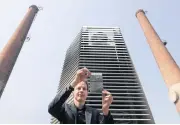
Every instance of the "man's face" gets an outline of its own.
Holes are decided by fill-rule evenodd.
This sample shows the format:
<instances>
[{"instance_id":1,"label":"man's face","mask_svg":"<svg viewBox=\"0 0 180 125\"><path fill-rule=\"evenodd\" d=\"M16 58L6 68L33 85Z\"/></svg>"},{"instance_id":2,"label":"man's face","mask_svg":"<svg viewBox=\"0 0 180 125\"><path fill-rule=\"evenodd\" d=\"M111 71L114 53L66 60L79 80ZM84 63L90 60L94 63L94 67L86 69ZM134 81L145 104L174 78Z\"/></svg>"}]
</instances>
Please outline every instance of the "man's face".
<instances>
[{"instance_id":1,"label":"man's face","mask_svg":"<svg viewBox=\"0 0 180 125\"><path fill-rule=\"evenodd\" d=\"M79 83L75 86L73 94L75 100L79 102L85 102L88 94L87 88L87 84L86 83L82 81L82 82Z\"/></svg>"}]
</instances>

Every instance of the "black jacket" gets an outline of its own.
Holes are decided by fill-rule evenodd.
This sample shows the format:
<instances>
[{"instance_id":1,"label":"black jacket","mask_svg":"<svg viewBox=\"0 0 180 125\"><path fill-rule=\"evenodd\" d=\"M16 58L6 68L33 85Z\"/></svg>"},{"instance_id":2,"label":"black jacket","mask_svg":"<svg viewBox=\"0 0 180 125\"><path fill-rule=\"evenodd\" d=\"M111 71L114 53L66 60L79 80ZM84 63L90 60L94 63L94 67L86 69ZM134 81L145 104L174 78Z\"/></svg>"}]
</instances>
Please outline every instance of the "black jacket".
<instances>
[{"instance_id":1,"label":"black jacket","mask_svg":"<svg viewBox=\"0 0 180 125\"><path fill-rule=\"evenodd\" d=\"M77 110L73 103L71 106L70 104L66 104L65 102L70 95L73 90L71 88L67 88L67 89L56 95L56 96L52 102L50 104L48 110L49 113L56 118L62 123L67 124L76 124L77 122ZM114 124L114 122L113 118L110 113L106 116L102 116L99 111L93 108L86 106L85 108L85 112L86 124Z\"/></svg>"}]
</instances>

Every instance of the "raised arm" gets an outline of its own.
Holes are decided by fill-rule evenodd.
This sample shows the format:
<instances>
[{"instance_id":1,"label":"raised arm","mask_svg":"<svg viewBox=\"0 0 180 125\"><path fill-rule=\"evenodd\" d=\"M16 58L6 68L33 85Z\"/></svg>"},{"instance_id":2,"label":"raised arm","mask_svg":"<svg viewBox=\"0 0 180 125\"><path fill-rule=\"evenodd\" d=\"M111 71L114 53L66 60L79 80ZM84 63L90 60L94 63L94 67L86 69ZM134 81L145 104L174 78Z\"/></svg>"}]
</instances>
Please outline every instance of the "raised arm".
<instances>
[{"instance_id":1,"label":"raised arm","mask_svg":"<svg viewBox=\"0 0 180 125\"><path fill-rule=\"evenodd\" d=\"M102 93L102 105L103 119L102 123L105 124L114 124L114 121L112 115L110 113L109 108L113 100L112 94L106 90L103 90Z\"/></svg>"},{"instance_id":2,"label":"raised arm","mask_svg":"<svg viewBox=\"0 0 180 125\"><path fill-rule=\"evenodd\" d=\"M50 104L49 103L48 111L50 114L59 120L63 119L65 111L65 102L70 95L73 90L73 89L71 86L67 88L63 91L62 91L56 95L56 96Z\"/></svg>"},{"instance_id":3,"label":"raised arm","mask_svg":"<svg viewBox=\"0 0 180 125\"><path fill-rule=\"evenodd\" d=\"M76 73L75 79L73 81L70 86L66 88L66 89L57 94L53 101L49 104L48 111L50 114L59 120L64 119L65 109L65 101L67 100L71 93L73 91L75 86L82 81L84 81L88 78L87 77L91 75L91 74L87 68L81 68L83 69L79 69Z\"/></svg>"}]
</instances>

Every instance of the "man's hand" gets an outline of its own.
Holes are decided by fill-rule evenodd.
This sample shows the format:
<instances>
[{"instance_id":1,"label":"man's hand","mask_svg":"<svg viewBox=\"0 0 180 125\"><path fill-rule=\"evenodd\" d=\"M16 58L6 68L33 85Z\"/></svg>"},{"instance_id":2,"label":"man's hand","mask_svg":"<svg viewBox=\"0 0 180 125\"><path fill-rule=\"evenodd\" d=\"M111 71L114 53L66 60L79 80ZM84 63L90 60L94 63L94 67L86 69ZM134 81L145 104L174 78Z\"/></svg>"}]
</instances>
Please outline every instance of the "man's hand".
<instances>
[{"instance_id":1,"label":"man's hand","mask_svg":"<svg viewBox=\"0 0 180 125\"><path fill-rule=\"evenodd\" d=\"M75 79L73 81L71 85L73 88L79 83L82 81L86 81L89 76L91 75L91 73L88 69L84 67L84 68L78 70L76 73Z\"/></svg>"},{"instance_id":2,"label":"man's hand","mask_svg":"<svg viewBox=\"0 0 180 125\"><path fill-rule=\"evenodd\" d=\"M103 115L108 115L109 111L109 108L113 100L113 98L111 94L111 93L106 90L103 90L102 93L102 109Z\"/></svg>"}]
</instances>

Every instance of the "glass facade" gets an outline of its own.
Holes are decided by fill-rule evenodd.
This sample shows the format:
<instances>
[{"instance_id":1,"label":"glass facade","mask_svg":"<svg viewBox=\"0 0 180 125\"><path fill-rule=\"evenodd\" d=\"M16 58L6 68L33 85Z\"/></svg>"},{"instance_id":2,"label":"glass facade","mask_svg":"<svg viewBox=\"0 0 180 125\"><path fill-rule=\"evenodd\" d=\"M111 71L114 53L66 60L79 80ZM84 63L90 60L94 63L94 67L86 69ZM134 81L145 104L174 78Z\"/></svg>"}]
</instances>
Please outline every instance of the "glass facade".
<instances>
[{"instance_id":1,"label":"glass facade","mask_svg":"<svg viewBox=\"0 0 180 125\"><path fill-rule=\"evenodd\" d=\"M147 101L137 74L134 67L127 48L124 40L120 30L118 27L96 27L84 26L81 31L77 36L67 51L61 76L60 85L59 83L58 92L60 92L67 87L71 83L75 76L76 71L81 68L86 67L89 69L94 76L100 77L103 84L103 88L111 92L114 99L112 104L110 107L111 114L112 114L116 124L124 123L129 124L135 124L142 123L146 124L151 123L155 123L153 118ZM87 100L86 105L96 108L101 111L101 103L102 97L100 93L91 92L91 81L92 83L96 82L89 78L88 80L89 86L89 92ZM72 96L70 96L66 103L72 103ZM59 123L54 117L50 123Z\"/></svg>"}]
</instances>

